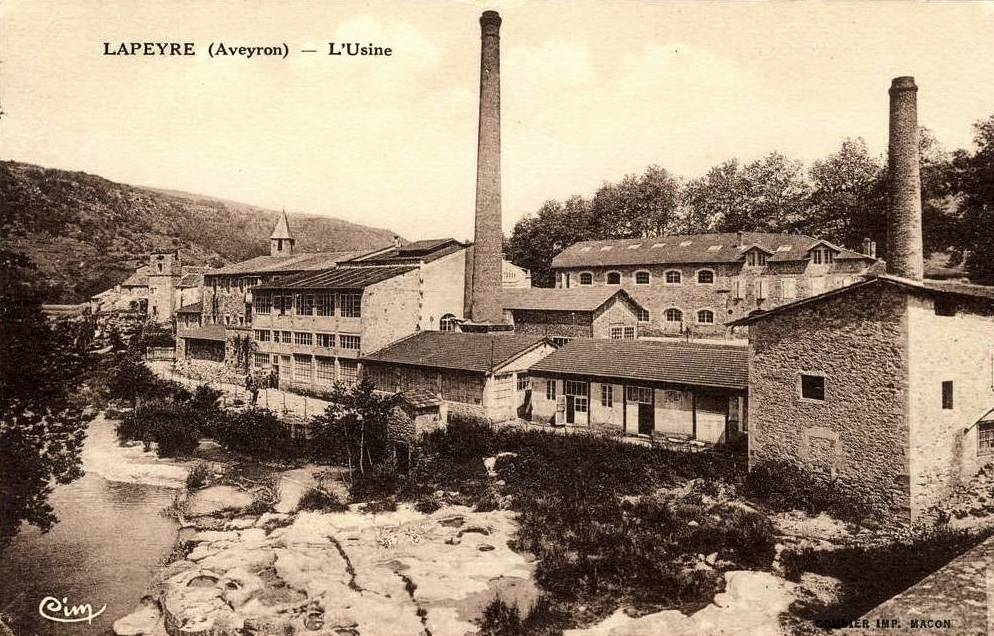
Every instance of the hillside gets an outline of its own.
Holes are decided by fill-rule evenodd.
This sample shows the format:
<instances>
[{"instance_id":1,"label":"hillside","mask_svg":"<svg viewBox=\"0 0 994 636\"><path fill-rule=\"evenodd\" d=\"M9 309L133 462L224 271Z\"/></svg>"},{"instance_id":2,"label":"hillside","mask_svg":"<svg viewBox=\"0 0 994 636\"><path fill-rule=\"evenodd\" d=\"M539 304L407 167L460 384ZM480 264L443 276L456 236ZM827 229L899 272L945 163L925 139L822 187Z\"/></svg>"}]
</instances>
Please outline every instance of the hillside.
<instances>
[{"instance_id":1,"label":"hillside","mask_svg":"<svg viewBox=\"0 0 994 636\"><path fill-rule=\"evenodd\" d=\"M280 212L206 196L120 184L82 172L70 172L3 160L0 164L0 233L7 248L27 254L54 287L49 302L79 302L124 280L154 247L170 246L180 248L184 263L218 265L268 253L268 238ZM393 232L323 216L291 215L291 225L300 251L362 250L382 246L392 242Z\"/></svg>"}]
</instances>

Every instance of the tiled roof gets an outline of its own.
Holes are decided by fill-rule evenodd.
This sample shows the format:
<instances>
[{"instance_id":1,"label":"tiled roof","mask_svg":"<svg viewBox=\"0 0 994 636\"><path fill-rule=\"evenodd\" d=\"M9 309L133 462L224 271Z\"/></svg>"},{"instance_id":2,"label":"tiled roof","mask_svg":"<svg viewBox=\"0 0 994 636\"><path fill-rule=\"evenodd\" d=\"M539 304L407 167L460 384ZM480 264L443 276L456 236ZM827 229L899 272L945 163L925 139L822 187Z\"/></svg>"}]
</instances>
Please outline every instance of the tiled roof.
<instances>
[{"instance_id":1,"label":"tiled roof","mask_svg":"<svg viewBox=\"0 0 994 636\"><path fill-rule=\"evenodd\" d=\"M549 288L510 288L501 290L501 302L504 309L540 310L553 311L573 311L590 312L595 311L617 295L639 308L642 306L626 292L616 287L597 286L597 287Z\"/></svg>"},{"instance_id":2,"label":"tiled roof","mask_svg":"<svg viewBox=\"0 0 994 636\"><path fill-rule=\"evenodd\" d=\"M810 249L821 242L838 251L837 259L872 259L866 256L805 235L751 232L667 236L631 239L584 241L570 246L553 259L552 268L595 266L736 262L743 259L745 252L754 247L761 249L769 254L772 261L785 261L806 260Z\"/></svg>"},{"instance_id":3,"label":"tiled roof","mask_svg":"<svg viewBox=\"0 0 994 636\"><path fill-rule=\"evenodd\" d=\"M386 347L362 358L366 361L392 363L486 373L511 361L544 341L541 336L509 333L472 333L423 331Z\"/></svg>"},{"instance_id":4,"label":"tiled roof","mask_svg":"<svg viewBox=\"0 0 994 636\"><path fill-rule=\"evenodd\" d=\"M358 265L416 264L420 262L430 262L464 249L468 246L453 238L442 238L416 241L399 247L395 247L368 255L361 255L348 261L347 265Z\"/></svg>"},{"instance_id":5,"label":"tiled roof","mask_svg":"<svg viewBox=\"0 0 994 636\"><path fill-rule=\"evenodd\" d=\"M418 269L411 266L396 266L360 268L347 266L342 266L329 269L316 273L301 274L295 277L255 287L260 290L273 289L322 289L345 290L358 290L394 277Z\"/></svg>"},{"instance_id":6,"label":"tiled roof","mask_svg":"<svg viewBox=\"0 0 994 636\"><path fill-rule=\"evenodd\" d=\"M186 314L198 314L202 313L203 309L203 302L198 302L192 304L181 307L177 310L177 313Z\"/></svg>"},{"instance_id":7,"label":"tiled roof","mask_svg":"<svg viewBox=\"0 0 994 636\"><path fill-rule=\"evenodd\" d=\"M638 382L661 383L743 390L748 389L748 349L742 346L643 340L622 340L578 338L568 342L559 349L532 366L530 372L617 379Z\"/></svg>"},{"instance_id":8,"label":"tiled roof","mask_svg":"<svg viewBox=\"0 0 994 636\"><path fill-rule=\"evenodd\" d=\"M224 325L205 325L201 327L186 329L182 328L177 328L177 336L181 338L186 338L203 340L226 341L226 330Z\"/></svg>"},{"instance_id":9,"label":"tiled roof","mask_svg":"<svg viewBox=\"0 0 994 636\"><path fill-rule=\"evenodd\" d=\"M944 295L964 296L994 301L994 287L976 285L954 281L923 280L917 281L890 275L875 275L850 285L834 289L818 295L802 299L776 307L767 311L757 312L726 324L730 326L743 326L755 323L773 315L778 315L802 306L818 303L859 288L876 285L889 284L908 291Z\"/></svg>"},{"instance_id":10,"label":"tiled roof","mask_svg":"<svg viewBox=\"0 0 994 636\"><path fill-rule=\"evenodd\" d=\"M185 288L196 287L200 287L203 281L203 273L185 273L177 283L177 287Z\"/></svg>"},{"instance_id":11,"label":"tiled roof","mask_svg":"<svg viewBox=\"0 0 994 636\"><path fill-rule=\"evenodd\" d=\"M271 256L265 255L204 272L207 276L222 275L253 274L313 271L333 268L338 262L354 258L359 252L334 252L302 253L291 256Z\"/></svg>"},{"instance_id":12,"label":"tiled roof","mask_svg":"<svg viewBox=\"0 0 994 636\"><path fill-rule=\"evenodd\" d=\"M443 402L441 398L426 390L420 389L409 389L398 394L403 401L415 408L422 408L439 405Z\"/></svg>"}]
</instances>

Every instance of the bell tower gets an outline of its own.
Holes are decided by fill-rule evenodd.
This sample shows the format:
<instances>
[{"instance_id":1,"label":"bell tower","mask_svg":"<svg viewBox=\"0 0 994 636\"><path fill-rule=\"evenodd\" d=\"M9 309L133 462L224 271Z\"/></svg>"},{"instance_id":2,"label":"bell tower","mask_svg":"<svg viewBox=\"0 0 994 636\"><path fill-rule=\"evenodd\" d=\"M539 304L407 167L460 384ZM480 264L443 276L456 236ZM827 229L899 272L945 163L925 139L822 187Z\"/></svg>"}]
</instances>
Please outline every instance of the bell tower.
<instances>
[{"instance_id":1,"label":"bell tower","mask_svg":"<svg viewBox=\"0 0 994 636\"><path fill-rule=\"evenodd\" d=\"M166 251L152 251L149 257L148 286L148 308L149 318L160 323L168 323L174 316L177 283L182 274L182 269L178 251L174 249Z\"/></svg>"},{"instance_id":2,"label":"bell tower","mask_svg":"<svg viewBox=\"0 0 994 636\"><path fill-rule=\"evenodd\" d=\"M270 255L275 257L282 256L292 256L294 247L295 240L290 233L287 216L284 209L279 219L270 238Z\"/></svg>"}]
</instances>

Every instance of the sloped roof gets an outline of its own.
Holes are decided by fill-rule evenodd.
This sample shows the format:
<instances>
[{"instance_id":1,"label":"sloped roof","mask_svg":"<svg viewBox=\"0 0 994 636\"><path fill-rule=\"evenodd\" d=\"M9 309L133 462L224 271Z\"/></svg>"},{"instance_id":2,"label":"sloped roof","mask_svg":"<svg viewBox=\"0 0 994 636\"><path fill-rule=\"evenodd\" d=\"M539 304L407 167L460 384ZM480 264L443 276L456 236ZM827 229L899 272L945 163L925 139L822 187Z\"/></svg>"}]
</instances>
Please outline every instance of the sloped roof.
<instances>
[{"instance_id":1,"label":"sloped roof","mask_svg":"<svg viewBox=\"0 0 994 636\"><path fill-rule=\"evenodd\" d=\"M260 290L283 289L318 289L341 290L359 290L388 279L418 269L411 266L394 266L370 268L347 267L343 266L330 269L316 273L301 274L295 277L255 287Z\"/></svg>"},{"instance_id":2,"label":"sloped roof","mask_svg":"<svg viewBox=\"0 0 994 636\"><path fill-rule=\"evenodd\" d=\"M588 287L558 288L509 288L501 290L500 299L504 309L593 312L618 295L639 308L643 307L625 291L616 287L592 286Z\"/></svg>"},{"instance_id":3,"label":"sloped roof","mask_svg":"<svg viewBox=\"0 0 994 636\"><path fill-rule=\"evenodd\" d=\"M365 266L363 265L414 264L422 262L430 262L465 249L469 246L453 238L422 240L389 249L358 256L348 261L347 265Z\"/></svg>"},{"instance_id":4,"label":"sloped roof","mask_svg":"<svg viewBox=\"0 0 994 636\"><path fill-rule=\"evenodd\" d=\"M120 284L124 287L148 287L148 266L145 265L138 268Z\"/></svg>"},{"instance_id":5,"label":"sloped roof","mask_svg":"<svg viewBox=\"0 0 994 636\"><path fill-rule=\"evenodd\" d=\"M226 330L224 325L205 325L200 327L186 329L182 328L177 328L177 336L181 338L188 338L193 339L219 341L223 342L226 341Z\"/></svg>"},{"instance_id":6,"label":"sloped roof","mask_svg":"<svg viewBox=\"0 0 994 636\"><path fill-rule=\"evenodd\" d=\"M185 288L190 287L200 287L203 281L203 273L185 273L180 279L177 284L177 287Z\"/></svg>"},{"instance_id":7,"label":"sloped roof","mask_svg":"<svg viewBox=\"0 0 994 636\"><path fill-rule=\"evenodd\" d=\"M182 307L177 310L177 313L186 314L198 314L202 313L203 309L203 302L196 302Z\"/></svg>"},{"instance_id":8,"label":"sloped roof","mask_svg":"<svg viewBox=\"0 0 994 636\"><path fill-rule=\"evenodd\" d=\"M749 248L757 247L772 255L769 260L778 261L807 260L809 249L822 242L837 250L839 259L872 259L866 256L805 235L750 232L666 236L631 239L585 241L572 245L555 257L552 264L553 268L654 264L705 263L738 262Z\"/></svg>"},{"instance_id":9,"label":"sloped roof","mask_svg":"<svg viewBox=\"0 0 994 636\"><path fill-rule=\"evenodd\" d=\"M273 239L292 239L293 238L290 233L287 216L284 210L280 216L270 238Z\"/></svg>"},{"instance_id":10,"label":"sloped roof","mask_svg":"<svg viewBox=\"0 0 994 636\"><path fill-rule=\"evenodd\" d=\"M620 340L585 338L577 338L570 341L532 366L529 372L629 380L633 382L651 382L741 390L748 389L748 348L743 346L706 344L680 341Z\"/></svg>"},{"instance_id":11,"label":"sloped roof","mask_svg":"<svg viewBox=\"0 0 994 636\"><path fill-rule=\"evenodd\" d=\"M747 316L728 323L728 326L744 326L761 321L770 316L781 314L806 305L815 304L860 288L878 285L891 285L906 291L939 295L968 297L977 298L994 302L994 287L976 285L954 281L927 280L919 281L888 275L868 276L863 280L850 285L838 288L776 307L767 311L755 312Z\"/></svg>"},{"instance_id":12,"label":"sloped roof","mask_svg":"<svg viewBox=\"0 0 994 636\"><path fill-rule=\"evenodd\" d=\"M487 373L508 363L528 351L546 341L544 337L532 335L508 333L474 333L423 331L363 357L364 361L380 362Z\"/></svg>"},{"instance_id":13,"label":"sloped roof","mask_svg":"<svg viewBox=\"0 0 994 636\"><path fill-rule=\"evenodd\" d=\"M331 252L301 253L290 256L260 256L216 269L206 271L205 275L211 276L218 275L241 275L272 273L313 271L327 269L333 267L338 263L356 257L360 252L344 251Z\"/></svg>"}]
</instances>

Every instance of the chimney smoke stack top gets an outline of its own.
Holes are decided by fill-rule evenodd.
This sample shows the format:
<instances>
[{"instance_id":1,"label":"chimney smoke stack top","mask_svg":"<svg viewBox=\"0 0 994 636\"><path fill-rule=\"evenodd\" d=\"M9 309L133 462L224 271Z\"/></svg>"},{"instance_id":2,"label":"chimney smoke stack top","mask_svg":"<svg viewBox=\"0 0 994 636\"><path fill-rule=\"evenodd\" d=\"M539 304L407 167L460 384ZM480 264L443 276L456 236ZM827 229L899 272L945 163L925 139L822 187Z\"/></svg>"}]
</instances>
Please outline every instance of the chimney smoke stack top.
<instances>
[{"instance_id":1,"label":"chimney smoke stack top","mask_svg":"<svg viewBox=\"0 0 994 636\"><path fill-rule=\"evenodd\" d=\"M924 267L923 255L919 133L917 113L917 87L913 77L905 76L893 78L889 93L890 99L889 148L888 157L890 206L887 225L888 230L887 273L915 280L922 280Z\"/></svg>"}]
</instances>

